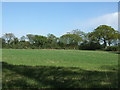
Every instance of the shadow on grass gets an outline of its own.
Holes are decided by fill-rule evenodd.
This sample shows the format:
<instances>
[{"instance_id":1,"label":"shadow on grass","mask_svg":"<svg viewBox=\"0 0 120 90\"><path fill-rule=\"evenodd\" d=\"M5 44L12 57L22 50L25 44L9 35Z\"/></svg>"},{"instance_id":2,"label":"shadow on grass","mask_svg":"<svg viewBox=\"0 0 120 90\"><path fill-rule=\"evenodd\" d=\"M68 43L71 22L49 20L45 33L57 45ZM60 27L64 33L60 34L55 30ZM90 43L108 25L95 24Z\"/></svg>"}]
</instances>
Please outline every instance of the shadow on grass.
<instances>
[{"instance_id":1,"label":"shadow on grass","mask_svg":"<svg viewBox=\"0 0 120 90\"><path fill-rule=\"evenodd\" d=\"M62 67L44 66L29 66L17 65L13 65L3 62L3 89L6 88L116 88L118 87L117 80L117 71L113 72L93 71L89 71L78 68L70 67Z\"/></svg>"},{"instance_id":2,"label":"shadow on grass","mask_svg":"<svg viewBox=\"0 0 120 90\"><path fill-rule=\"evenodd\" d=\"M118 65L107 65L109 66L103 65L104 66L100 67L102 70L106 70L113 71L114 72L115 70L115 72L118 71Z\"/></svg>"}]
</instances>

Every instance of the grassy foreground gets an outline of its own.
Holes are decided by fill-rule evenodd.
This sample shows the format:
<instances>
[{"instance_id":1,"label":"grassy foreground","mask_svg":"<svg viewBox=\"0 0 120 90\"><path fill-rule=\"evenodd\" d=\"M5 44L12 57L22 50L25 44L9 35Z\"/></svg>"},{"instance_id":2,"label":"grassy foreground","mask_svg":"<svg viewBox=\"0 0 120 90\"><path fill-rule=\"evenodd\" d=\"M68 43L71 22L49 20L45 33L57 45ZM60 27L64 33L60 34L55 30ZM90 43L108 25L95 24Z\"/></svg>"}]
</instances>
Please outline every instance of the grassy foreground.
<instances>
[{"instance_id":1,"label":"grassy foreground","mask_svg":"<svg viewBox=\"0 0 120 90\"><path fill-rule=\"evenodd\" d=\"M74 88L98 88L96 87L103 88L103 87L110 88L115 88L118 86L117 82L118 77L117 74L118 54L100 51L90 51L70 50L39 50L35 49L35 50L30 49L24 50L26 49L3 49L2 55L3 59L3 88L61 88L59 87L69 88L73 87Z\"/></svg>"}]
</instances>

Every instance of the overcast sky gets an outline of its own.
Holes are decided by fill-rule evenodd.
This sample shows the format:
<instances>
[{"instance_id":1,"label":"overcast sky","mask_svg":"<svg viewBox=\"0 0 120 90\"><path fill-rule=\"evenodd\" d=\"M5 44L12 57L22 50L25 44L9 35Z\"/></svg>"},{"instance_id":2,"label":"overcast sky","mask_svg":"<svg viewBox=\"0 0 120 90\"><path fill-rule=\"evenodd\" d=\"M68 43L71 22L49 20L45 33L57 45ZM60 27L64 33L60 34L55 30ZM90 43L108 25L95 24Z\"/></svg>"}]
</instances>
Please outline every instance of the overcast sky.
<instances>
[{"instance_id":1,"label":"overcast sky","mask_svg":"<svg viewBox=\"0 0 120 90\"><path fill-rule=\"evenodd\" d=\"M2 30L3 34L6 33L13 33L17 36L19 37L23 35L30 34L35 34L42 35L46 36L49 33L51 33L59 37L67 32L72 30L75 29L79 29L85 32L89 32L93 31L96 27L103 24L111 26L117 30L118 23L117 25L118 19L118 3L116 2L74 2L50 2L17 2L19 3L11 2L3 2L2 7L2 23L3 28Z\"/></svg>"}]
</instances>

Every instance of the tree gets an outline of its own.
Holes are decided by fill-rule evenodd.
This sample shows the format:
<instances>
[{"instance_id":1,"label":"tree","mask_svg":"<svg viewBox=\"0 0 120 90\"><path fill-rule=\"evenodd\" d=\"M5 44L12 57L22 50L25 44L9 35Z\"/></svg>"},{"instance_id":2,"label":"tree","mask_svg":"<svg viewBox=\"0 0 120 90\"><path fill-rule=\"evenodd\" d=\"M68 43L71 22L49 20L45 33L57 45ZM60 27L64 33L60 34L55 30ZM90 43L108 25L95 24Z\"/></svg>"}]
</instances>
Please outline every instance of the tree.
<instances>
[{"instance_id":1,"label":"tree","mask_svg":"<svg viewBox=\"0 0 120 90\"><path fill-rule=\"evenodd\" d=\"M108 44L109 46L114 43L115 44L119 43L118 42L119 37L117 36L119 36L119 32L117 31L115 31L111 33L108 37Z\"/></svg>"},{"instance_id":2,"label":"tree","mask_svg":"<svg viewBox=\"0 0 120 90\"><path fill-rule=\"evenodd\" d=\"M109 46L110 46L113 39L117 39L117 35L116 37L117 33L117 31L115 30L110 26L105 25L101 25L95 29L90 35L89 37L90 37L95 40L101 42L103 42L104 47L108 46L106 45L109 44Z\"/></svg>"},{"instance_id":3,"label":"tree","mask_svg":"<svg viewBox=\"0 0 120 90\"><path fill-rule=\"evenodd\" d=\"M75 30L70 31L72 32L67 32L67 34L71 34L80 35L78 36L82 37L82 39L85 39L86 35L86 33L85 33L79 29L75 29Z\"/></svg>"},{"instance_id":4,"label":"tree","mask_svg":"<svg viewBox=\"0 0 120 90\"><path fill-rule=\"evenodd\" d=\"M68 48L68 46L72 48L76 49L76 47L77 47L79 42L83 40L82 39L79 35L73 34L64 34L66 35L62 35L60 38L60 42L67 46Z\"/></svg>"},{"instance_id":5,"label":"tree","mask_svg":"<svg viewBox=\"0 0 120 90\"><path fill-rule=\"evenodd\" d=\"M0 48L2 48L2 38L0 38Z\"/></svg>"},{"instance_id":6,"label":"tree","mask_svg":"<svg viewBox=\"0 0 120 90\"><path fill-rule=\"evenodd\" d=\"M2 47L3 49L6 45L5 39L1 38L0 39L0 44L2 44L1 48Z\"/></svg>"},{"instance_id":7,"label":"tree","mask_svg":"<svg viewBox=\"0 0 120 90\"><path fill-rule=\"evenodd\" d=\"M52 34L49 33L47 36L48 38L53 40L56 39L56 36Z\"/></svg>"},{"instance_id":8,"label":"tree","mask_svg":"<svg viewBox=\"0 0 120 90\"><path fill-rule=\"evenodd\" d=\"M47 37L39 35L35 35L33 39L34 45L39 48L45 48L47 41Z\"/></svg>"},{"instance_id":9,"label":"tree","mask_svg":"<svg viewBox=\"0 0 120 90\"><path fill-rule=\"evenodd\" d=\"M35 36L36 35L31 34L27 34L26 36L30 43L31 44L35 43L34 42L34 40L33 40Z\"/></svg>"},{"instance_id":10,"label":"tree","mask_svg":"<svg viewBox=\"0 0 120 90\"><path fill-rule=\"evenodd\" d=\"M57 44L59 39L54 35L49 33L47 36L48 42L47 44L49 48L58 48L58 44Z\"/></svg>"},{"instance_id":11,"label":"tree","mask_svg":"<svg viewBox=\"0 0 120 90\"><path fill-rule=\"evenodd\" d=\"M22 48L27 49L28 48L32 48L29 41L20 41L18 45L18 48Z\"/></svg>"},{"instance_id":12,"label":"tree","mask_svg":"<svg viewBox=\"0 0 120 90\"><path fill-rule=\"evenodd\" d=\"M13 41L14 44L18 44L19 42L18 38L16 36Z\"/></svg>"},{"instance_id":13,"label":"tree","mask_svg":"<svg viewBox=\"0 0 120 90\"><path fill-rule=\"evenodd\" d=\"M23 35L20 39L20 41L25 41L26 37L24 36ZM28 36L29 38L29 35Z\"/></svg>"},{"instance_id":14,"label":"tree","mask_svg":"<svg viewBox=\"0 0 120 90\"><path fill-rule=\"evenodd\" d=\"M96 37L95 32L91 32L87 34L88 39L86 40L89 42L101 43L100 42L100 38Z\"/></svg>"},{"instance_id":15,"label":"tree","mask_svg":"<svg viewBox=\"0 0 120 90\"><path fill-rule=\"evenodd\" d=\"M11 42L9 47L12 48L16 48L14 49L18 48L19 41L17 37L15 37Z\"/></svg>"},{"instance_id":16,"label":"tree","mask_svg":"<svg viewBox=\"0 0 120 90\"><path fill-rule=\"evenodd\" d=\"M13 33L6 33L5 35L4 33L3 39L5 39L7 44L10 44L15 37Z\"/></svg>"}]
</instances>

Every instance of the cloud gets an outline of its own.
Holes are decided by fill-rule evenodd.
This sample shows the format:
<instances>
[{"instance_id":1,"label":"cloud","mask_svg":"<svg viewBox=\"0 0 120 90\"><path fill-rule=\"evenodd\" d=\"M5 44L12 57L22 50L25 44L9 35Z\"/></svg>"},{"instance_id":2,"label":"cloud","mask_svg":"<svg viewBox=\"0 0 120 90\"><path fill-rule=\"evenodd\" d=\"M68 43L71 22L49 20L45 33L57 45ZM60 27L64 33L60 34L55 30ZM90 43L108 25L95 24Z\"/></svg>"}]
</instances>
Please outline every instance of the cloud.
<instances>
[{"instance_id":1,"label":"cloud","mask_svg":"<svg viewBox=\"0 0 120 90\"><path fill-rule=\"evenodd\" d=\"M116 11L115 13L107 14L97 18L95 18L89 21L92 23L90 24L94 23L96 25L104 24L112 26L115 28L118 26L118 13Z\"/></svg>"},{"instance_id":2,"label":"cloud","mask_svg":"<svg viewBox=\"0 0 120 90\"><path fill-rule=\"evenodd\" d=\"M83 27L85 32L87 32L92 31L89 29L94 29L99 26L102 25L107 25L112 27L117 30L118 30L118 12L113 12L115 13L105 14L105 15L94 18L88 20L84 22L83 21L83 25L81 22L81 24Z\"/></svg>"}]
</instances>

